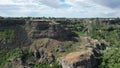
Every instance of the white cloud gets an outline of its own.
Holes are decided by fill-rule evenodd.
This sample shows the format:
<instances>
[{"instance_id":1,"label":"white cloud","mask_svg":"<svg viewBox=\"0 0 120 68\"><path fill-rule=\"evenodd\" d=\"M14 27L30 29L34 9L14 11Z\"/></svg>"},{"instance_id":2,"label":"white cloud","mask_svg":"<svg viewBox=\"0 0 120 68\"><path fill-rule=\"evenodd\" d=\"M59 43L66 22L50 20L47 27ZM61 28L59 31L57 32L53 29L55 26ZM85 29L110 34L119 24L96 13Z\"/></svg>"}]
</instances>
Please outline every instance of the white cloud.
<instances>
[{"instance_id":1,"label":"white cloud","mask_svg":"<svg viewBox=\"0 0 120 68\"><path fill-rule=\"evenodd\" d=\"M1 0L0 3L0 5L4 5L13 4L12 0Z\"/></svg>"},{"instance_id":2,"label":"white cloud","mask_svg":"<svg viewBox=\"0 0 120 68\"><path fill-rule=\"evenodd\" d=\"M65 0L64 2L59 0L1 0L0 5L0 15L5 16L47 16L62 17L113 17L118 16L116 17L120 16L120 12L119 12L120 10L118 9L116 9L114 10L108 7L106 7L106 5L99 4L94 2L94 0ZM68 6L67 8L65 7Z\"/></svg>"},{"instance_id":3,"label":"white cloud","mask_svg":"<svg viewBox=\"0 0 120 68\"><path fill-rule=\"evenodd\" d=\"M21 5L19 6L24 5L37 5L37 3L33 0L0 0L0 5Z\"/></svg>"},{"instance_id":4,"label":"white cloud","mask_svg":"<svg viewBox=\"0 0 120 68\"><path fill-rule=\"evenodd\" d=\"M84 17L112 17L119 16L120 12L118 14L119 9L116 9L114 10L110 8L97 3L96 3L92 0L73 0L75 1L71 0L66 0L64 1L68 4L71 4L74 9L75 10L79 12L79 15L80 13L82 17L84 14ZM96 1L100 1L103 2L107 0L98 0ZM108 2L109 4L109 1Z\"/></svg>"},{"instance_id":5,"label":"white cloud","mask_svg":"<svg viewBox=\"0 0 120 68\"><path fill-rule=\"evenodd\" d=\"M93 2L100 4L100 5L108 7L113 9L116 8L120 8L120 0L93 0Z\"/></svg>"},{"instance_id":6,"label":"white cloud","mask_svg":"<svg viewBox=\"0 0 120 68\"><path fill-rule=\"evenodd\" d=\"M39 0L40 3L46 5L50 7L57 8L59 8L62 3L60 0L53 0L55 1L51 0Z\"/></svg>"}]
</instances>

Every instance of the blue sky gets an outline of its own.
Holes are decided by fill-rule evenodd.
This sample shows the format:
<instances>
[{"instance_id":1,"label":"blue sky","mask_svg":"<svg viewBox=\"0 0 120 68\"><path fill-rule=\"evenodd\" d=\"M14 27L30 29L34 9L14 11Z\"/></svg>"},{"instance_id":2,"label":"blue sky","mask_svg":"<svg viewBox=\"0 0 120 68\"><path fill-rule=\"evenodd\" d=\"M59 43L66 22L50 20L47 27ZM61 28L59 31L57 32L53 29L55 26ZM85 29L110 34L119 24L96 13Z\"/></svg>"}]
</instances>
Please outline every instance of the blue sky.
<instances>
[{"instance_id":1,"label":"blue sky","mask_svg":"<svg viewBox=\"0 0 120 68\"><path fill-rule=\"evenodd\" d=\"M70 17L68 18L74 17L78 18L93 17L120 17L120 0L0 0L0 16L11 17L13 16L14 17L30 16L35 17L40 17L44 16L49 17Z\"/></svg>"}]
</instances>

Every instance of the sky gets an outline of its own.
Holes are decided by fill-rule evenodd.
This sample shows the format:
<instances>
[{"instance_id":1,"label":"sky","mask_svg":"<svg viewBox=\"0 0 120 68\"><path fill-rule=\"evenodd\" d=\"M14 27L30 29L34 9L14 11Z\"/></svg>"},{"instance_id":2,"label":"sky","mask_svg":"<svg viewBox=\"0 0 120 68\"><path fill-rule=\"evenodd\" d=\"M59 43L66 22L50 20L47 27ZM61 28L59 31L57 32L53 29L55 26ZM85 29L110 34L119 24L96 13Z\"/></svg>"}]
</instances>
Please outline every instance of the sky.
<instances>
[{"instance_id":1,"label":"sky","mask_svg":"<svg viewBox=\"0 0 120 68\"><path fill-rule=\"evenodd\" d=\"M36 17L60 17L77 18L86 18L86 17L88 18L93 17L91 18L96 17L120 17L120 0L0 0L0 16L9 17L29 17L27 16Z\"/></svg>"}]
</instances>

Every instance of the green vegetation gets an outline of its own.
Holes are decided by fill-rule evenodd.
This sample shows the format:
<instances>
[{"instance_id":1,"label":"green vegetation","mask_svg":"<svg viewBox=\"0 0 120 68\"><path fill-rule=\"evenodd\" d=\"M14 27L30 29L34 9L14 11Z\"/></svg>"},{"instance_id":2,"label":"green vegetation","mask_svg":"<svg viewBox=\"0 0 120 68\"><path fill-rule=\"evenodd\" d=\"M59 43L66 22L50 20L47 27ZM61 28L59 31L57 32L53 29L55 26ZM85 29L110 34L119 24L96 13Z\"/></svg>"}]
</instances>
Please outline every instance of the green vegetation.
<instances>
[{"instance_id":1,"label":"green vegetation","mask_svg":"<svg viewBox=\"0 0 120 68\"><path fill-rule=\"evenodd\" d=\"M32 68L62 68L61 65L60 65L56 62L55 62L51 64L37 64Z\"/></svg>"},{"instance_id":2,"label":"green vegetation","mask_svg":"<svg viewBox=\"0 0 120 68\"><path fill-rule=\"evenodd\" d=\"M101 40L105 40L108 44L110 46L107 46L106 50L102 51L103 55L99 57L97 57L97 58L99 62L97 66L95 67L98 68L119 68L120 66L120 19L118 18L114 21L110 23L106 22L108 23L101 23L98 21L97 20L91 23L87 23L83 21L81 20L83 19L70 19L62 18L56 19L58 18L44 18L46 17L36 18L29 17L25 18L13 18L18 20L21 19L35 19L52 20L56 20L60 21L59 20L71 22L68 25L68 23L64 25L67 25L67 27L71 28L75 34L76 33L79 36L89 36L94 39ZM11 65L10 61L17 58L20 58L22 65L30 65L26 63L32 60L34 60L33 66L32 64L31 67L34 68L63 68L56 62L54 62L50 64L49 63L43 64L36 62L37 59L30 54L32 53L29 53L29 49L21 50L23 49L18 48L11 50L8 51L6 50L0 50L0 68L12 68L12 63ZM9 29L8 23L6 24L2 24L7 28L0 29L0 43L7 44L5 43L10 43L14 42L15 34L15 33L14 29L10 28ZM74 51L74 47L78 45L80 45L80 41L79 41L74 44L66 48L65 53L69 53L73 51ZM24 28L27 26L23 25L20 25L20 27ZM1 20L4 17L0 17ZM10 19L14 19L12 18L7 18ZM6 66L8 67L5 67Z\"/></svg>"},{"instance_id":3,"label":"green vegetation","mask_svg":"<svg viewBox=\"0 0 120 68\"><path fill-rule=\"evenodd\" d=\"M11 68L9 67L13 68L12 67L11 63L8 61L11 61L17 58L21 58L19 59L23 62L21 63L25 65L27 60L30 59L31 59L32 55L29 53L28 49L25 49L24 51L19 48L17 48L9 51L4 50L0 51L0 66L1 68L5 68L8 67L6 68ZM6 67L5 67L5 66L6 66Z\"/></svg>"},{"instance_id":4,"label":"green vegetation","mask_svg":"<svg viewBox=\"0 0 120 68\"><path fill-rule=\"evenodd\" d=\"M67 47L65 51L67 53L69 53L75 50L74 49L72 46L68 46L70 47Z\"/></svg>"},{"instance_id":5,"label":"green vegetation","mask_svg":"<svg viewBox=\"0 0 120 68\"><path fill-rule=\"evenodd\" d=\"M7 43L5 42L12 43L14 40L14 30L12 29L3 29L5 30L0 30L0 41L1 39L2 43Z\"/></svg>"},{"instance_id":6,"label":"green vegetation","mask_svg":"<svg viewBox=\"0 0 120 68\"><path fill-rule=\"evenodd\" d=\"M105 51L104 55L100 57L100 65L97 67L102 68L119 68L120 66L120 49L119 51L120 47L116 48L116 45L115 47L113 46L111 47L107 50Z\"/></svg>"},{"instance_id":7,"label":"green vegetation","mask_svg":"<svg viewBox=\"0 0 120 68\"><path fill-rule=\"evenodd\" d=\"M120 47L120 40L116 38L118 37L116 37L117 31L115 30L113 31L107 32L107 34L105 39L108 43L109 41L110 47L109 45L108 49L106 49L103 55L102 57L101 55L100 62L101 60L99 67L100 68L119 68L120 64L120 49L119 51Z\"/></svg>"},{"instance_id":8,"label":"green vegetation","mask_svg":"<svg viewBox=\"0 0 120 68\"><path fill-rule=\"evenodd\" d=\"M74 44L70 46L65 49L65 53L69 53L75 51L75 48L73 47L79 46L81 42L79 41Z\"/></svg>"},{"instance_id":9,"label":"green vegetation","mask_svg":"<svg viewBox=\"0 0 120 68\"><path fill-rule=\"evenodd\" d=\"M84 32L80 30L78 32L78 29L74 31L75 33L81 36L83 36L87 34L87 36L89 36L94 39L103 40L104 40L109 43L109 46L107 46L107 49L103 51L103 55L99 57L98 56L99 64L96 68L119 68L120 66L120 34L119 36L120 30L119 30L120 28L116 26L120 26L118 23L117 25L111 24L107 25L103 23L94 23L90 24L86 24L87 26L80 29L84 29L83 30L87 28L89 29ZM113 27L110 26L115 26Z\"/></svg>"},{"instance_id":10,"label":"green vegetation","mask_svg":"<svg viewBox=\"0 0 120 68\"><path fill-rule=\"evenodd\" d=\"M22 56L22 52L21 49L17 48L16 49L9 51L4 51L6 50L0 51L0 67L2 68L3 67L4 68L5 65L10 63L7 61L11 61L9 60L16 58L14 57L18 57Z\"/></svg>"},{"instance_id":11,"label":"green vegetation","mask_svg":"<svg viewBox=\"0 0 120 68\"><path fill-rule=\"evenodd\" d=\"M80 31L72 31L75 33L80 36L86 36L86 34L84 32Z\"/></svg>"},{"instance_id":12,"label":"green vegetation","mask_svg":"<svg viewBox=\"0 0 120 68\"><path fill-rule=\"evenodd\" d=\"M14 59L19 58L21 59L19 60L21 60L23 65L25 65L27 60L29 60L33 59L31 54L29 53L28 49L25 49L24 51L19 48L15 48L17 49L14 49L10 51L6 51L4 50L0 51L0 67L3 68L12 68L12 66L10 62L8 62ZM47 64L45 64L35 63L35 65L31 65L32 68L62 68L61 65L60 65L56 62L54 62L50 64L45 63Z\"/></svg>"}]
</instances>

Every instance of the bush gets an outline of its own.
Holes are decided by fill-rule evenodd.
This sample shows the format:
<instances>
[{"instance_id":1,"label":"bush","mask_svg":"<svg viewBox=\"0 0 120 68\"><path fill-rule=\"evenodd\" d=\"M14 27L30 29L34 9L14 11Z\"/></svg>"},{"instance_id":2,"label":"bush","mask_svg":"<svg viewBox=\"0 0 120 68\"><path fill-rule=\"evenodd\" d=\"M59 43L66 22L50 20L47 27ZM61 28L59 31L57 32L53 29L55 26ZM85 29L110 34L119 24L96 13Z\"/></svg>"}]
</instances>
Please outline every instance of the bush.
<instances>
[{"instance_id":1,"label":"bush","mask_svg":"<svg viewBox=\"0 0 120 68\"><path fill-rule=\"evenodd\" d=\"M3 44L5 42L12 43L14 40L14 30L12 29L7 29L3 30L0 30L0 38Z\"/></svg>"},{"instance_id":2,"label":"bush","mask_svg":"<svg viewBox=\"0 0 120 68\"><path fill-rule=\"evenodd\" d=\"M44 64L37 64L32 68L62 68L61 65L60 65L56 62L55 62L51 64L46 64L48 63Z\"/></svg>"},{"instance_id":3,"label":"bush","mask_svg":"<svg viewBox=\"0 0 120 68\"><path fill-rule=\"evenodd\" d=\"M10 63L8 61L15 58L16 57L20 57L22 54L21 49L17 48L16 49L9 51L4 50L0 51L0 68L3 68L6 64Z\"/></svg>"}]
</instances>

